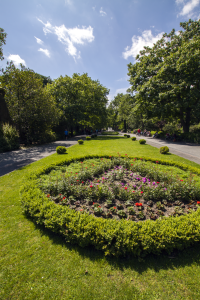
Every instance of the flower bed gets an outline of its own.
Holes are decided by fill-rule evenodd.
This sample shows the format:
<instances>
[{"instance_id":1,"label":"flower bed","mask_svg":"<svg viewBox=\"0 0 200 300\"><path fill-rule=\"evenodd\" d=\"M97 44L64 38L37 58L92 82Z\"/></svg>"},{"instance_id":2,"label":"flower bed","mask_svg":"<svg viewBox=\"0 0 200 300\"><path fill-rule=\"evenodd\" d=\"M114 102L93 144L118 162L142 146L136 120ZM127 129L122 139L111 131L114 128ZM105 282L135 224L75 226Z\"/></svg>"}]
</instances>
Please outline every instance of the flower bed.
<instances>
[{"instance_id":1,"label":"flower bed","mask_svg":"<svg viewBox=\"0 0 200 300\"><path fill-rule=\"evenodd\" d=\"M48 228L65 236L68 242L75 242L82 246L93 245L98 249L102 249L106 254L123 255L130 253L137 255L143 255L150 252L157 253L164 249L169 252L176 248L184 248L199 239L199 214L200 194L199 187L195 183L193 176L183 179L178 178L168 171L163 172L158 163L154 164L140 160L119 157L101 158L78 161L73 161L69 166L53 166L41 171L38 175L32 178L22 189L22 199L25 212L34 218L38 223L43 224Z\"/></svg>"}]
</instances>

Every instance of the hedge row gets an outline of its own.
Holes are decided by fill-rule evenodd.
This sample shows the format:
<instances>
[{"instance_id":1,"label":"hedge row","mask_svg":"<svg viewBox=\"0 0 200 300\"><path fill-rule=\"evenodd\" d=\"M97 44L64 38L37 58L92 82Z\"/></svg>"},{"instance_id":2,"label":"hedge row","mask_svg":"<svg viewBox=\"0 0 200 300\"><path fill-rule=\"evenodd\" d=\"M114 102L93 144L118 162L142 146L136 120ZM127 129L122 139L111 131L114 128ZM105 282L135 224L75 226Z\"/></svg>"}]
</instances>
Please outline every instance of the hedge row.
<instances>
[{"instance_id":1,"label":"hedge row","mask_svg":"<svg viewBox=\"0 0 200 300\"><path fill-rule=\"evenodd\" d=\"M35 174L31 176L21 190L22 203L25 213L34 219L36 223L43 225L54 232L63 235L68 243L75 243L82 247L93 245L96 249L104 251L105 255L111 255L115 256L131 254L137 256L144 256L149 253L160 254L164 249L167 253L171 253L174 249L182 249L187 247L200 240L200 209L187 215L176 217L170 217L154 221L148 220L144 222L136 222L124 220L113 220L97 218L95 216L84 213L77 212L66 207L60 206L50 201L44 193L37 187L36 178L42 174L47 173L54 168L56 164L43 168ZM64 160L57 165L64 165L68 164L75 160L82 161L87 158L102 157L106 156L86 156L68 160ZM177 165L178 163L171 162L170 165ZM181 164L182 169L188 167ZM156 162L152 158L151 161ZM164 161L165 165L168 162Z\"/></svg>"}]
</instances>

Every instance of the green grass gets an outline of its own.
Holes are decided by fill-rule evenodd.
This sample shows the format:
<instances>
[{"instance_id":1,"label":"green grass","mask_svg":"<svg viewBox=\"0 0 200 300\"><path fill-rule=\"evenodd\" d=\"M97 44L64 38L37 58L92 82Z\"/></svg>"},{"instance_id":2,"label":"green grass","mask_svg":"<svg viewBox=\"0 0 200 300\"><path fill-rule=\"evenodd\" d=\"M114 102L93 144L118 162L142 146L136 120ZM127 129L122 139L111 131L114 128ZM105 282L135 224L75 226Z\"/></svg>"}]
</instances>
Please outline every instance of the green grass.
<instances>
[{"instance_id":1,"label":"green grass","mask_svg":"<svg viewBox=\"0 0 200 300\"><path fill-rule=\"evenodd\" d=\"M163 255L157 257L152 255L147 256L143 261L129 257L122 259L106 258L102 253L90 248L82 248L72 245L66 245L62 238L35 224L24 216L22 212L19 194L19 189L28 174L47 164L61 161L64 157L69 158L75 156L79 157L86 154L99 154L114 155L118 153L139 156L148 156L158 160L163 159L177 161L200 169L200 165L182 158L175 155L160 155L159 149L146 145L141 145L128 139L117 137L107 137L103 136L84 142L84 145L78 145L68 148L68 154L62 155L54 154L30 165L4 176L0 177L0 213L1 217L0 228L0 243L1 247L0 266L0 299L110 299L200 299L200 289L198 285L200 278L200 245L198 244L191 248L179 253L175 253L171 256Z\"/></svg>"}]
</instances>

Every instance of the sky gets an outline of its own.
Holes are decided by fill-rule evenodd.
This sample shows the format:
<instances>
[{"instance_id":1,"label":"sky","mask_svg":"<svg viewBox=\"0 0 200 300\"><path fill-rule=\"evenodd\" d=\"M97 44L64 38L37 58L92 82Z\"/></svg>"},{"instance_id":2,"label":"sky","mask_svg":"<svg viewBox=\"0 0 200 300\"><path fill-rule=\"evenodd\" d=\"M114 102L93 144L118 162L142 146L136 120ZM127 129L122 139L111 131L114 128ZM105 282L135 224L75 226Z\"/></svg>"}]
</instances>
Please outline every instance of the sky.
<instances>
[{"instance_id":1,"label":"sky","mask_svg":"<svg viewBox=\"0 0 200 300\"><path fill-rule=\"evenodd\" d=\"M144 46L151 46L166 33L170 33L173 28L177 31L181 29L180 22L184 22L190 19L197 21L200 17L200 0L76 0L33 0L29 1L21 0L1 0L0 27L4 29L7 34L6 43L3 47L4 60L0 62L0 68L6 68L6 62L12 60L18 68L20 63L40 74L56 79L60 76L72 76L74 72L80 74L87 73L93 80L97 80L110 91L108 98L111 102L118 93L125 93L129 87L127 63L135 63L135 57Z\"/></svg>"}]
</instances>

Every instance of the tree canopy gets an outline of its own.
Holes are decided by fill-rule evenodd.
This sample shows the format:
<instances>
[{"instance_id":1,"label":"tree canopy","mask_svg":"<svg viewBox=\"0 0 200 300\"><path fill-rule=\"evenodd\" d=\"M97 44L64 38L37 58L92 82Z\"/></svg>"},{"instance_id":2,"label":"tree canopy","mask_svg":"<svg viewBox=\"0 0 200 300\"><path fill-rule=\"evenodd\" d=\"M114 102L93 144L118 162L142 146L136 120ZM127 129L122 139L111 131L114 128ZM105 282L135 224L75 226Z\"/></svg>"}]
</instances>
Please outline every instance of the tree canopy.
<instances>
[{"instance_id":1,"label":"tree canopy","mask_svg":"<svg viewBox=\"0 0 200 300\"><path fill-rule=\"evenodd\" d=\"M3 54L3 49L2 48L3 44L6 44L6 39L7 35L4 30L5 29L0 28L0 60L3 60L4 59Z\"/></svg>"},{"instance_id":2,"label":"tree canopy","mask_svg":"<svg viewBox=\"0 0 200 300\"><path fill-rule=\"evenodd\" d=\"M179 23L184 30L177 33L173 29L170 34L164 34L162 38L152 48L146 47L137 55L135 64L128 64L128 69L129 81L131 85L130 91L135 93L136 104L134 108L135 114L142 114L149 118L153 117L168 118L179 120L183 128L184 132L189 132L189 128L193 121L200 122L200 88L199 84L200 72L200 21L195 21L189 20L189 22Z\"/></svg>"}]
</instances>

